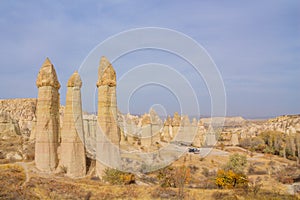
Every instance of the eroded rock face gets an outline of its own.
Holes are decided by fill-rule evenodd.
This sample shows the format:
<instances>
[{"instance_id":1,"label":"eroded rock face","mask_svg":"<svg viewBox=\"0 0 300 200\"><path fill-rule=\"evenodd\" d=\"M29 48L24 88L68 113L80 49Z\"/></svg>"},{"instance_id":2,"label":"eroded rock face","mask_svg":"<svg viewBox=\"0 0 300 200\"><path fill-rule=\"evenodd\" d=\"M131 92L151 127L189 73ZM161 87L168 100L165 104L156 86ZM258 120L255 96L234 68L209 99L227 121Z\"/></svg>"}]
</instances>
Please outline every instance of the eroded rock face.
<instances>
[{"instance_id":1,"label":"eroded rock face","mask_svg":"<svg viewBox=\"0 0 300 200\"><path fill-rule=\"evenodd\" d=\"M36 128L35 143L35 163L37 168L42 171L47 172L53 172L58 164L57 149L58 145L59 125L59 91L60 85L57 78L56 72L53 65L48 58L47 58L40 70L37 79L36 84L38 88L38 96L36 116L37 118Z\"/></svg>"},{"instance_id":2,"label":"eroded rock face","mask_svg":"<svg viewBox=\"0 0 300 200\"><path fill-rule=\"evenodd\" d=\"M174 127L175 125L177 127L181 125L181 118L179 114L177 113L179 112L175 112L174 115L172 122L172 126Z\"/></svg>"},{"instance_id":3,"label":"eroded rock face","mask_svg":"<svg viewBox=\"0 0 300 200\"><path fill-rule=\"evenodd\" d=\"M18 133L22 134L23 136L28 137L31 135L33 129L34 129L36 121L36 114L35 116L37 99L2 99L4 100L0 100L0 113L4 113L16 123L17 123L19 128Z\"/></svg>"},{"instance_id":4,"label":"eroded rock face","mask_svg":"<svg viewBox=\"0 0 300 200\"><path fill-rule=\"evenodd\" d=\"M236 133L233 133L231 137L231 144L232 146L236 146L239 145L239 141L238 136Z\"/></svg>"},{"instance_id":5,"label":"eroded rock face","mask_svg":"<svg viewBox=\"0 0 300 200\"><path fill-rule=\"evenodd\" d=\"M98 90L98 122L103 132L105 133L112 143L118 145L120 140L119 132L117 124L117 111L116 88L116 74L110 62L104 57L102 57L100 63L98 75L98 80L97 84Z\"/></svg>"},{"instance_id":6,"label":"eroded rock face","mask_svg":"<svg viewBox=\"0 0 300 200\"><path fill-rule=\"evenodd\" d=\"M0 160L5 159L11 161L18 160L22 160L23 158L22 154L24 154L24 152L22 152L22 147L23 139L20 133L19 125L18 125L17 121L12 119L8 113L4 112L0 112Z\"/></svg>"},{"instance_id":7,"label":"eroded rock face","mask_svg":"<svg viewBox=\"0 0 300 200\"><path fill-rule=\"evenodd\" d=\"M110 62L103 56L100 61L100 64L98 72L98 79L97 83L98 91L98 123L99 127L104 135L97 133L97 145L96 156L97 160L96 165L96 173L101 176L106 166L98 160L101 160L107 163L118 162L118 154L120 139L120 131L118 127L117 118L117 111L116 88L116 74Z\"/></svg>"},{"instance_id":8,"label":"eroded rock face","mask_svg":"<svg viewBox=\"0 0 300 200\"><path fill-rule=\"evenodd\" d=\"M13 135L20 135L20 129L18 124L16 120L13 120L10 116L10 115L5 112L0 112L0 134L1 138L6 137Z\"/></svg>"},{"instance_id":9,"label":"eroded rock face","mask_svg":"<svg viewBox=\"0 0 300 200\"><path fill-rule=\"evenodd\" d=\"M85 114L86 115L83 115L84 134L85 137L84 138L85 148L87 157L94 159L96 158L96 132L98 124L97 123L97 116L95 115L89 115Z\"/></svg>"},{"instance_id":10,"label":"eroded rock face","mask_svg":"<svg viewBox=\"0 0 300 200\"><path fill-rule=\"evenodd\" d=\"M63 126L61 132L61 165L66 167L67 175L76 178L85 176L86 172L86 164L84 142L84 131L82 114L81 91L80 91L82 84L81 78L76 71L70 78L67 85L66 104L64 115Z\"/></svg>"}]
</instances>

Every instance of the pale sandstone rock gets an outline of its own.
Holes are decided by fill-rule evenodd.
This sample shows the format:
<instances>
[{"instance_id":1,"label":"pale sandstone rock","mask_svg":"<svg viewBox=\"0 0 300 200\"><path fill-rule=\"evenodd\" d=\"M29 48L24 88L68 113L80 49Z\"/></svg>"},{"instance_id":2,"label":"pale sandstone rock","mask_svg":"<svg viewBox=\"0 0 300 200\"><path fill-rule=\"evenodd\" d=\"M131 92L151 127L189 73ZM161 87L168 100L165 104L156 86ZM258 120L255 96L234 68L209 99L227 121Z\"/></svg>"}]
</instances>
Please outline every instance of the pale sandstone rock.
<instances>
[{"instance_id":1,"label":"pale sandstone rock","mask_svg":"<svg viewBox=\"0 0 300 200\"><path fill-rule=\"evenodd\" d=\"M192 121L192 126L195 126L195 128L198 124L198 122L196 118L193 118Z\"/></svg>"},{"instance_id":2,"label":"pale sandstone rock","mask_svg":"<svg viewBox=\"0 0 300 200\"><path fill-rule=\"evenodd\" d=\"M162 122L162 121L158 115L155 111L155 110L151 108L149 112L150 117L152 125L153 124L160 124L161 126Z\"/></svg>"},{"instance_id":3,"label":"pale sandstone rock","mask_svg":"<svg viewBox=\"0 0 300 200\"><path fill-rule=\"evenodd\" d=\"M120 140L119 132L117 124L117 111L116 88L116 74L112 66L106 58L102 56L100 63L100 67L99 67L97 87L98 87L98 122L102 130L113 143L118 145Z\"/></svg>"},{"instance_id":4,"label":"pale sandstone rock","mask_svg":"<svg viewBox=\"0 0 300 200\"><path fill-rule=\"evenodd\" d=\"M188 115L184 115L181 121L181 125L185 127L186 126L190 126L191 125L190 120Z\"/></svg>"},{"instance_id":5,"label":"pale sandstone rock","mask_svg":"<svg viewBox=\"0 0 300 200\"><path fill-rule=\"evenodd\" d=\"M66 167L67 173L68 176L76 178L85 176L86 172L86 164L84 143L83 140L84 140L82 111L81 94L80 90L82 85L81 79L77 71L70 77L67 85L66 104L64 115L63 126L61 132L61 140L62 138L61 147L61 165Z\"/></svg>"},{"instance_id":6,"label":"pale sandstone rock","mask_svg":"<svg viewBox=\"0 0 300 200\"><path fill-rule=\"evenodd\" d=\"M168 115L165 121L164 122L163 130L162 131L161 136L161 140L165 142L170 141L173 137L172 123L172 119L171 116Z\"/></svg>"},{"instance_id":7,"label":"pale sandstone rock","mask_svg":"<svg viewBox=\"0 0 300 200\"><path fill-rule=\"evenodd\" d=\"M86 153L88 158L95 159L96 157L96 139L97 121L97 116L95 115L83 115L84 134L84 140Z\"/></svg>"},{"instance_id":8,"label":"pale sandstone rock","mask_svg":"<svg viewBox=\"0 0 300 200\"><path fill-rule=\"evenodd\" d=\"M181 124L181 118L179 114L177 113L179 112L175 112L174 115L172 122L172 126L174 127L175 126L180 126Z\"/></svg>"},{"instance_id":9,"label":"pale sandstone rock","mask_svg":"<svg viewBox=\"0 0 300 200\"><path fill-rule=\"evenodd\" d=\"M177 113L179 112L175 112L172 120L172 139L178 134L181 126L183 125L182 122L181 116Z\"/></svg>"},{"instance_id":10,"label":"pale sandstone rock","mask_svg":"<svg viewBox=\"0 0 300 200\"><path fill-rule=\"evenodd\" d=\"M100 160L107 164L114 165L119 159L119 153L120 131L118 127L117 120L117 111L116 88L116 74L111 64L106 57L103 56L100 61L100 64L98 72L98 79L97 83L98 91L98 123L100 130L105 135L97 134L97 148L96 152L97 156L96 167L96 172L98 176L102 176L104 170L107 166L100 162Z\"/></svg>"},{"instance_id":11,"label":"pale sandstone rock","mask_svg":"<svg viewBox=\"0 0 300 200\"><path fill-rule=\"evenodd\" d=\"M144 114L141 118L141 145L143 145L148 146L148 147L153 145L160 141L162 129L162 122L158 115L156 113L154 109L150 109L149 113Z\"/></svg>"},{"instance_id":12,"label":"pale sandstone rock","mask_svg":"<svg viewBox=\"0 0 300 200\"><path fill-rule=\"evenodd\" d=\"M239 145L239 141L238 136L235 132L233 135L232 133L231 140L231 144L232 146L236 146Z\"/></svg>"},{"instance_id":13,"label":"pale sandstone rock","mask_svg":"<svg viewBox=\"0 0 300 200\"><path fill-rule=\"evenodd\" d=\"M20 135L20 129L18 124L16 120L13 120L10 116L10 115L5 112L0 112L0 136L1 138L6 136L15 135Z\"/></svg>"},{"instance_id":14,"label":"pale sandstone rock","mask_svg":"<svg viewBox=\"0 0 300 200\"><path fill-rule=\"evenodd\" d=\"M17 161L23 160L23 157L19 154L21 153L15 152L11 152L7 154L6 155L6 159L15 160L19 160Z\"/></svg>"},{"instance_id":15,"label":"pale sandstone rock","mask_svg":"<svg viewBox=\"0 0 300 200\"><path fill-rule=\"evenodd\" d=\"M36 105L37 99L2 99L4 100L0 100L0 113L6 113L13 121L17 123L19 128L19 133L23 135L21 136L27 137L31 136L32 130L35 126L36 118L35 114L36 110Z\"/></svg>"},{"instance_id":16,"label":"pale sandstone rock","mask_svg":"<svg viewBox=\"0 0 300 200\"><path fill-rule=\"evenodd\" d=\"M38 88L38 96L36 116L37 116L36 132L35 153L35 163L37 168L42 171L47 172L53 172L58 164L57 149L58 145L59 125L59 93L58 91L60 87L55 70L53 65L48 58L47 58L40 70L37 79L36 84Z\"/></svg>"},{"instance_id":17,"label":"pale sandstone rock","mask_svg":"<svg viewBox=\"0 0 300 200\"><path fill-rule=\"evenodd\" d=\"M162 135L164 125L162 121L158 115L155 111L154 109L151 109L149 113L151 120L151 127L152 137L151 144L152 146L155 145L159 144L161 137L161 133Z\"/></svg>"}]
</instances>

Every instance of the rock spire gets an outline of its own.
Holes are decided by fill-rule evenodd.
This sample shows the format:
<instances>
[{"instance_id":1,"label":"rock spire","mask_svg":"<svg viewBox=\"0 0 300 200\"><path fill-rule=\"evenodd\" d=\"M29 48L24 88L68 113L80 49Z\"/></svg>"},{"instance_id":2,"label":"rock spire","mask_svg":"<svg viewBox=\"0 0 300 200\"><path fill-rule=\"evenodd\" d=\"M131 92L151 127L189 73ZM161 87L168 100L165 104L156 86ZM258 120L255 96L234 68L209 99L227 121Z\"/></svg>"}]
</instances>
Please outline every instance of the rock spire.
<instances>
[{"instance_id":1,"label":"rock spire","mask_svg":"<svg viewBox=\"0 0 300 200\"><path fill-rule=\"evenodd\" d=\"M98 175L101 175L105 167L102 163L99 162L99 157L107 163L115 163L118 159L118 154L120 139L120 131L117 122L117 111L116 88L116 73L112 65L107 58L103 56L100 61L98 73L98 79L97 83L98 91L98 124L101 131L105 137L98 137L97 142L97 154L96 170Z\"/></svg>"},{"instance_id":2,"label":"rock spire","mask_svg":"<svg viewBox=\"0 0 300 200\"><path fill-rule=\"evenodd\" d=\"M61 143L61 165L66 167L67 174L68 176L76 178L85 176L86 172L86 161L85 157L83 120L82 113L81 91L82 82L80 77L77 71L75 71L68 81L67 85L66 104L63 125L61 133L62 142Z\"/></svg>"},{"instance_id":3,"label":"rock spire","mask_svg":"<svg viewBox=\"0 0 300 200\"><path fill-rule=\"evenodd\" d=\"M59 93L58 91L60 87L54 67L50 60L47 58L40 69L36 82L38 89L38 95L36 116L37 118L35 142L35 163L37 168L42 171L47 172L53 172L56 167L58 162L57 151L58 144L59 126L59 108L60 104L59 99Z\"/></svg>"}]
</instances>

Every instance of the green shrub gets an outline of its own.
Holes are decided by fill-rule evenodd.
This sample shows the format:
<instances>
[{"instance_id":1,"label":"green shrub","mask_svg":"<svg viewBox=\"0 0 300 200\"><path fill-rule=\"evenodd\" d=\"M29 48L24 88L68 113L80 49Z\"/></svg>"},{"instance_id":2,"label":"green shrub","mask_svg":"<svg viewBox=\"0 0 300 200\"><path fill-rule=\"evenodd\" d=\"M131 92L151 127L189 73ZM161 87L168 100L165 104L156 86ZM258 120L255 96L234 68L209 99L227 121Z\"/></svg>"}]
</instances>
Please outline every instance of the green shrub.
<instances>
[{"instance_id":1,"label":"green shrub","mask_svg":"<svg viewBox=\"0 0 300 200\"><path fill-rule=\"evenodd\" d=\"M225 171L229 171L230 170L236 173L243 173L245 168L247 164L247 159L245 155L240 155L242 154L235 153L229 157L229 160L223 168Z\"/></svg>"}]
</instances>

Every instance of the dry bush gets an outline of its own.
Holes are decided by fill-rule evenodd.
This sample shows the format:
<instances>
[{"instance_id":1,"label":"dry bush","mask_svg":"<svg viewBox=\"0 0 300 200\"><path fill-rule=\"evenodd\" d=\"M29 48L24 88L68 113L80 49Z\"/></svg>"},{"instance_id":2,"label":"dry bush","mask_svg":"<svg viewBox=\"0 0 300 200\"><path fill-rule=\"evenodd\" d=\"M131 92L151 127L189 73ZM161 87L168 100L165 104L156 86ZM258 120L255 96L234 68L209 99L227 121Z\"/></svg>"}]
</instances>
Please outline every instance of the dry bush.
<instances>
[{"instance_id":1,"label":"dry bush","mask_svg":"<svg viewBox=\"0 0 300 200\"><path fill-rule=\"evenodd\" d=\"M208 179L203 179L199 182L198 186L200 187L198 188L207 189L216 189L219 187L215 184L215 180L214 179L206 178Z\"/></svg>"},{"instance_id":2,"label":"dry bush","mask_svg":"<svg viewBox=\"0 0 300 200\"><path fill-rule=\"evenodd\" d=\"M248 174L252 175L255 174L256 169L254 165L251 163L249 166L248 170Z\"/></svg>"},{"instance_id":3,"label":"dry bush","mask_svg":"<svg viewBox=\"0 0 300 200\"><path fill-rule=\"evenodd\" d=\"M170 166L167 166L167 167L160 169L157 174L157 178L159 181L161 187L175 187L175 183L173 175L174 173L174 167Z\"/></svg>"},{"instance_id":4,"label":"dry bush","mask_svg":"<svg viewBox=\"0 0 300 200\"><path fill-rule=\"evenodd\" d=\"M160 188L154 189L151 193L151 197L154 198L169 199L175 199L177 195L177 193L175 191L168 188L164 188L158 187Z\"/></svg>"},{"instance_id":5,"label":"dry bush","mask_svg":"<svg viewBox=\"0 0 300 200\"><path fill-rule=\"evenodd\" d=\"M26 185L27 190L32 192L41 199L84 199L89 196L93 196L92 195L92 193L89 195L88 194L90 191L90 187L89 189L88 187L86 191L82 186L77 184L80 180L65 181L69 179L63 179L59 178L59 179L52 178L32 177L28 183Z\"/></svg>"},{"instance_id":6,"label":"dry bush","mask_svg":"<svg viewBox=\"0 0 300 200\"><path fill-rule=\"evenodd\" d=\"M249 180L249 187L248 189L252 192L255 197L261 189L263 185L262 180L260 177L255 178L257 179L253 179Z\"/></svg>"},{"instance_id":7,"label":"dry bush","mask_svg":"<svg viewBox=\"0 0 300 200\"><path fill-rule=\"evenodd\" d=\"M216 193L215 191L212 195L212 198L216 200L222 200L220 199L225 200L227 200L225 199L231 200L233 199L231 195L225 192L216 191Z\"/></svg>"},{"instance_id":8,"label":"dry bush","mask_svg":"<svg viewBox=\"0 0 300 200\"><path fill-rule=\"evenodd\" d=\"M178 188L178 198L180 198L180 199L184 198L184 188L187 183L191 180L191 177L190 168L183 165L184 166L177 167L173 167L169 166L162 169L158 171L158 173L157 177L160 183L160 186L163 187L174 187Z\"/></svg>"},{"instance_id":9,"label":"dry bush","mask_svg":"<svg viewBox=\"0 0 300 200\"><path fill-rule=\"evenodd\" d=\"M25 174L23 168L19 166L15 165L2 165L4 166L0 166L0 186L1 184L0 191L0 199L37 199L37 196L33 193L27 190L27 187L23 185L25 181Z\"/></svg>"},{"instance_id":10,"label":"dry bush","mask_svg":"<svg viewBox=\"0 0 300 200\"><path fill-rule=\"evenodd\" d=\"M190 172L193 174L197 172L199 169L200 168L194 165L190 165L189 168L190 168Z\"/></svg>"},{"instance_id":11,"label":"dry bush","mask_svg":"<svg viewBox=\"0 0 300 200\"><path fill-rule=\"evenodd\" d=\"M134 198L138 198L139 196L139 195L138 191L137 191L135 186L133 185L129 185L127 186L126 186L124 191L123 191L121 196L123 197L121 198L127 198L131 199Z\"/></svg>"},{"instance_id":12,"label":"dry bush","mask_svg":"<svg viewBox=\"0 0 300 200\"><path fill-rule=\"evenodd\" d=\"M175 184L178 189L178 197L183 199L184 197L184 188L185 184L189 183L189 182L191 178L190 168L189 168L185 166L180 166L182 167L177 167L175 170L174 178L175 180Z\"/></svg>"},{"instance_id":13,"label":"dry bush","mask_svg":"<svg viewBox=\"0 0 300 200\"><path fill-rule=\"evenodd\" d=\"M205 177L209 177L210 175L209 169L205 167L202 168L202 173L201 171L202 175L204 175Z\"/></svg>"},{"instance_id":14,"label":"dry bush","mask_svg":"<svg viewBox=\"0 0 300 200\"><path fill-rule=\"evenodd\" d=\"M275 176L278 181L284 184L292 184L294 182L293 178L297 172L298 168L297 166L288 166L284 168L277 172Z\"/></svg>"},{"instance_id":15,"label":"dry bush","mask_svg":"<svg viewBox=\"0 0 300 200\"><path fill-rule=\"evenodd\" d=\"M107 167L104 171L104 176L103 174L102 178L104 181L109 183L113 185L126 185L135 183L135 178L134 174L123 172L116 169L108 168Z\"/></svg>"}]
</instances>

